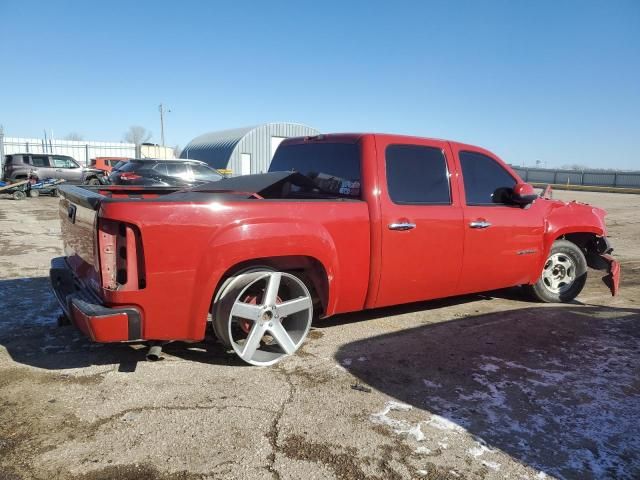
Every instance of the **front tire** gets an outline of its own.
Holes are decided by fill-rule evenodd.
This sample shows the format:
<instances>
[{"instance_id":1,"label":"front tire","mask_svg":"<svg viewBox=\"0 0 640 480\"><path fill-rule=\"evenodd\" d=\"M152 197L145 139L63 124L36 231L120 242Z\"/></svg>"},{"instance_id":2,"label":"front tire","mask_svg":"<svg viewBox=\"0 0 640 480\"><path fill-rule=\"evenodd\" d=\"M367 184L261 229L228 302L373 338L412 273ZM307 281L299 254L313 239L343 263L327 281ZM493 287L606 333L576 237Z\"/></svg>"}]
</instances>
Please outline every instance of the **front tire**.
<instances>
[{"instance_id":1,"label":"front tire","mask_svg":"<svg viewBox=\"0 0 640 480\"><path fill-rule=\"evenodd\" d=\"M271 365L296 352L305 340L311 325L313 316L313 303L311 295L304 282L296 276L289 273L264 269L238 274L226 282L213 307L213 326L217 337L226 345L232 348L242 360L252 365L263 366Z\"/></svg>"},{"instance_id":2,"label":"front tire","mask_svg":"<svg viewBox=\"0 0 640 480\"><path fill-rule=\"evenodd\" d=\"M93 186L100 185L100 180L94 176L87 181L87 184Z\"/></svg>"},{"instance_id":3,"label":"front tire","mask_svg":"<svg viewBox=\"0 0 640 480\"><path fill-rule=\"evenodd\" d=\"M528 290L536 300L548 303L565 303L570 302L576 298L584 288L587 277L587 263L584 255L578 246L568 240L556 240L546 260L540 277L534 285L527 286Z\"/></svg>"}]
</instances>

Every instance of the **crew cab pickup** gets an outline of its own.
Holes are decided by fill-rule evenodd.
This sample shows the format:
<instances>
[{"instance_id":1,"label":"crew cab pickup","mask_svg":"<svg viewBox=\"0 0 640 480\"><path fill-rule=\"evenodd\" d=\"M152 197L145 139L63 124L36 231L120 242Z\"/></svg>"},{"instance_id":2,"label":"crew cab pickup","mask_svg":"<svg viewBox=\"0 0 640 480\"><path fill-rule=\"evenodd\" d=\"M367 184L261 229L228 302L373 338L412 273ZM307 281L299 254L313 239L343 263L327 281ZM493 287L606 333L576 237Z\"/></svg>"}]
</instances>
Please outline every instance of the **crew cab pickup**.
<instances>
[{"instance_id":1,"label":"crew cab pickup","mask_svg":"<svg viewBox=\"0 0 640 480\"><path fill-rule=\"evenodd\" d=\"M615 295L621 270L611 254L602 210L586 204L560 201L540 196L493 153L478 147L449 141L384 134L331 134L285 140L279 147L267 173L230 178L188 189L109 186L84 187L62 186L59 206L65 256L53 260L50 274L53 289L68 318L95 342L202 341L209 321L217 337L249 364L269 365L296 351L305 339L313 319L341 313L522 285L540 302L567 302L575 299L585 284L588 267L606 271L604 280Z\"/></svg>"}]
</instances>

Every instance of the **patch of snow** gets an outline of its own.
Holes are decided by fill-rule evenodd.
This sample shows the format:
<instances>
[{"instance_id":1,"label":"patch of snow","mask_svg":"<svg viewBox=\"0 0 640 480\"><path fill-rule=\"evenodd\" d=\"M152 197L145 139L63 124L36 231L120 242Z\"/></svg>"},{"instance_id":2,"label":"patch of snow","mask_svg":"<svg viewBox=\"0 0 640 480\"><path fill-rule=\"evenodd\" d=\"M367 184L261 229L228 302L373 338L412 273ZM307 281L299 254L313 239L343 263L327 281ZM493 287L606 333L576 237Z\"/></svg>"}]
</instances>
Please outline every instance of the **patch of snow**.
<instances>
[{"instance_id":1,"label":"patch of snow","mask_svg":"<svg viewBox=\"0 0 640 480\"><path fill-rule=\"evenodd\" d=\"M352 359L350 358L346 358L342 360L342 364L346 366L350 366L352 363Z\"/></svg>"},{"instance_id":2,"label":"patch of snow","mask_svg":"<svg viewBox=\"0 0 640 480\"><path fill-rule=\"evenodd\" d=\"M367 361L369 359L365 356L362 356L358 358L358 361L361 362Z\"/></svg>"},{"instance_id":3,"label":"patch of snow","mask_svg":"<svg viewBox=\"0 0 640 480\"><path fill-rule=\"evenodd\" d=\"M501 466L501 465L495 462L487 461L482 460L481 464L490 468L495 471L499 471Z\"/></svg>"},{"instance_id":4,"label":"patch of snow","mask_svg":"<svg viewBox=\"0 0 640 480\"><path fill-rule=\"evenodd\" d=\"M491 363L488 363L483 365L479 366L480 370L487 372L497 372L501 368L496 365Z\"/></svg>"},{"instance_id":5,"label":"patch of snow","mask_svg":"<svg viewBox=\"0 0 640 480\"><path fill-rule=\"evenodd\" d=\"M494 453L494 450L492 450L485 445L477 441L475 446L467 450L467 452L471 455L476 458L481 456L485 453Z\"/></svg>"},{"instance_id":6,"label":"patch of snow","mask_svg":"<svg viewBox=\"0 0 640 480\"><path fill-rule=\"evenodd\" d=\"M432 451L428 448L423 446L419 446L415 451L416 454L430 454L431 452Z\"/></svg>"},{"instance_id":7,"label":"patch of snow","mask_svg":"<svg viewBox=\"0 0 640 480\"><path fill-rule=\"evenodd\" d=\"M408 411L413 408L409 405L393 401L388 401L382 411L371 415L371 420L375 423L389 426L397 434L402 435L406 435L418 442L423 441L425 436L420 427L420 422L414 425L406 421L393 419L388 415L393 411Z\"/></svg>"},{"instance_id":8,"label":"patch of snow","mask_svg":"<svg viewBox=\"0 0 640 480\"><path fill-rule=\"evenodd\" d=\"M430 418L426 423L428 425L440 430L455 431L460 432L465 430L459 425L446 418L443 417L436 414L432 414Z\"/></svg>"},{"instance_id":9,"label":"patch of snow","mask_svg":"<svg viewBox=\"0 0 640 480\"><path fill-rule=\"evenodd\" d=\"M441 442L437 442L438 446L442 449L446 449L450 446L449 445L448 443Z\"/></svg>"},{"instance_id":10,"label":"patch of snow","mask_svg":"<svg viewBox=\"0 0 640 480\"><path fill-rule=\"evenodd\" d=\"M442 386L441 384L433 382L429 380L425 379L422 380L422 381L425 387L433 389L441 388Z\"/></svg>"}]
</instances>

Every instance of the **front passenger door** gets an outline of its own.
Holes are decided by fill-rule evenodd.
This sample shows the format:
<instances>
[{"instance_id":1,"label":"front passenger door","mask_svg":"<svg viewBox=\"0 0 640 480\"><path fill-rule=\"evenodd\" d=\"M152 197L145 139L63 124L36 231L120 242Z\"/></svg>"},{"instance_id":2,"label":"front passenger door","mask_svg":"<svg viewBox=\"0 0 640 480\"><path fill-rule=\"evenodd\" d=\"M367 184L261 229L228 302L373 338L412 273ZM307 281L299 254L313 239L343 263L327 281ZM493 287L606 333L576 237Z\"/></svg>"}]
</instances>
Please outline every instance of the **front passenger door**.
<instances>
[{"instance_id":1,"label":"front passenger door","mask_svg":"<svg viewBox=\"0 0 640 480\"><path fill-rule=\"evenodd\" d=\"M63 179L69 183L80 184L83 182L83 172L81 167L68 157L62 156L53 156L52 159L54 169L54 173L52 176L56 178Z\"/></svg>"},{"instance_id":2,"label":"front passenger door","mask_svg":"<svg viewBox=\"0 0 640 480\"><path fill-rule=\"evenodd\" d=\"M468 293L492 290L529 283L539 268L544 230L543 217L543 205L537 201L525 208L508 203L507 197L498 197L500 191L511 190L518 180L500 163L485 152L457 149L456 154L458 158L463 181L464 243L464 258L459 293Z\"/></svg>"}]
</instances>

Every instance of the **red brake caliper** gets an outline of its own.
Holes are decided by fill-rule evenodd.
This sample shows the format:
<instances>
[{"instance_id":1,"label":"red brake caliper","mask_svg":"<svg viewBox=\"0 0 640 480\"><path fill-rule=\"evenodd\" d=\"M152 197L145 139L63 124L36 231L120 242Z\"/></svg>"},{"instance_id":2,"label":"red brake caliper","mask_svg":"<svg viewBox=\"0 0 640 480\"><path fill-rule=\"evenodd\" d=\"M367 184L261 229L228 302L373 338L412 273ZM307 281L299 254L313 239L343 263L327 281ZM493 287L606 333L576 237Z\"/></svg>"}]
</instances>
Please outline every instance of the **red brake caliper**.
<instances>
[{"instance_id":1,"label":"red brake caliper","mask_svg":"<svg viewBox=\"0 0 640 480\"><path fill-rule=\"evenodd\" d=\"M258 304L258 296L254 294L247 294L241 302L254 305ZM244 319L240 319L239 324L240 328L247 334L248 334L252 326L252 322L248 320ZM276 303L278 304L282 303L281 297L277 297Z\"/></svg>"}]
</instances>

